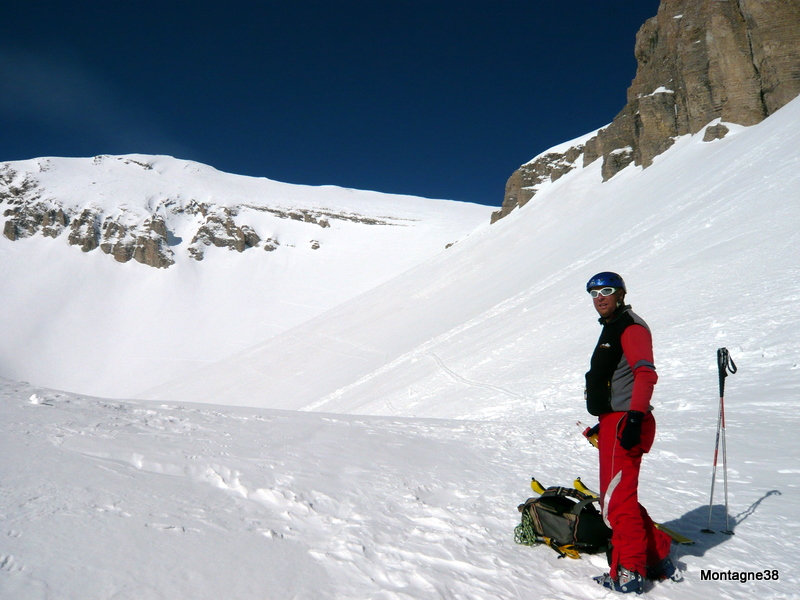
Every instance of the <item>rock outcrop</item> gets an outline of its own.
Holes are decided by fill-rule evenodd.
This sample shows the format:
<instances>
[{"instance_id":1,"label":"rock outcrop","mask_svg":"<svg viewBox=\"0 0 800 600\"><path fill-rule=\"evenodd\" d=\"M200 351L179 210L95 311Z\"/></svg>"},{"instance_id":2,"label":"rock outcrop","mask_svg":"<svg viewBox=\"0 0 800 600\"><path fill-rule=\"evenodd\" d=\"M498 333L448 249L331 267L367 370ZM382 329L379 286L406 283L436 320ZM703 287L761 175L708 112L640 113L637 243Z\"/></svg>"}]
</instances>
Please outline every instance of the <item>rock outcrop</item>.
<instances>
[{"instance_id":1,"label":"rock outcrop","mask_svg":"<svg viewBox=\"0 0 800 600\"><path fill-rule=\"evenodd\" d=\"M204 255L204 247L210 246L223 247L242 253L246 248L256 247L261 239L252 228L246 225L241 227L237 226L233 218L234 214L229 208L225 207L213 213L207 205L203 211L207 215L205 221L200 227L193 238L189 247L189 254L197 260L202 260Z\"/></svg>"},{"instance_id":2,"label":"rock outcrop","mask_svg":"<svg viewBox=\"0 0 800 600\"><path fill-rule=\"evenodd\" d=\"M510 177L506 184L505 195L505 200L500 210L493 213L491 219L492 223L508 214L514 208L524 206L536 193L544 182L555 181L575 168L577 159L583 155L583 144L569 148L566 152L549 152L521 167Z\"/></svg>"},{"instance_id":3,"label":"rock outcrop","mask_svg":"<svg viewBox=\"0 0 800 600\"><path fill-rule=\"evenodd\" d=\"M678 136L697 133L714 120L747 126L754 125L775 112L800 93L800 0L662 0L657 15L646 22L636 35L635 54L638 64L636 76L627 92L627 103L611 123L586 143L582 153L584 166L602 158L602 177L605 182L630 164L648 167L654 158L669 148ZM522 204L514 181L525 181L526 164L511 176L502 209L495 214L502 216ZM725 125L716 125L713 131L705 134L704 139L711 140L724 136Z\"/></svg>"},{"instance_id":4,"label":"rock outcrop","mask_svg":"<svg viewBox=\"0 0 800 600\"><path fill-rule=\"evenodd\" d=\"M99 246L104 253L112 255L117 262L125 263L132 259L142 264L158 268L165 268L174 264L174 255L168 243L169 234L164 219L157 215L152 215L140 223L126 224L127 217L123 214L116 217L107 216L99 227L97 225L100 213L96 211L84 210L79 219L73 221L73 225L82 221L84 225L76 227L70 235L69 242L87 252ZM76 231L84 231L85 235L79 235ZM95 228L89 227L90 222Z\"/></svg>"},{"instance_id":5,"label":"rock outcrop","mask_svg":"<svg viewBox=\"0 0 800 600\"><path fill-rule=\"evenodd\" d=\"M159 268L164 268L174 264L173 254L168 243L168 232L164 219L154 214L140 223L126 224L131 218L123 212L115 217L105 216L100 208L90 207L70 216L61 206L50 201L17 205L3 212L8 218L3 227L3 235L13 241L29 237L39 233L47 237L57 238L68 228L67 243L89 253L98 248L123 263L133 259L140 263Z\"/></svg>"},{"instance_id":6,"label":"rock outcrop","mask_svg":"<svg viewBox=\"0 0 800 600\"><path fill-rule=\"evenodd\" d=\"M630 162L646 167L679 136L698 132L715 119L747 126L756 124L783 106L800 93L800 0L662 0L657 16L647 21L637 34L635 52L638 64L637 74L627 94L627 104L610 125L599 132L593 154L585 155L585 164L602 156L604 163L603 176L606 181L627 164L609 164L609 155L618 148L631 147Z\"/></svg>"},{"instance_id":7,"label":"rock outcrop","mask_svg":"<svg viewBox=\"0 0 800 600\"><path fill-rule=\"evenodd\" d=\"M150 218L146 219L142 225L135 233L132 255L133 259L140 263L158 268L165 268L175 263L168 239L169 234L164 220L157 215L154 215Z\"/></svg>"},{"instance_id":8,"label":"rock outcrop","mask_svg":"<svg viewBox=\"0 0 800 600\"><path fill-rule=\"evenodd\" d=\"M84 252L89 252L99 247L100 229L100 220L98 212L87 208L82 211L70 224L70 232L68 238L70 245L78 246Z\"/></svg>"},{"instance_id":9,"label":"rock outcrop","mask_svg":"<svg viewBox=\"0 0 800 600\"><path fill-rule=\"evenodd\" d=\"M13 241L31 236L40 230L44 236L56 238L61 233L68 223L66 215L60 207L54 207L44 203L34 203L30 205L21 204L5 210L4 217L12 217L4 223L3 235Z\"/></svg>"}]
</instances>

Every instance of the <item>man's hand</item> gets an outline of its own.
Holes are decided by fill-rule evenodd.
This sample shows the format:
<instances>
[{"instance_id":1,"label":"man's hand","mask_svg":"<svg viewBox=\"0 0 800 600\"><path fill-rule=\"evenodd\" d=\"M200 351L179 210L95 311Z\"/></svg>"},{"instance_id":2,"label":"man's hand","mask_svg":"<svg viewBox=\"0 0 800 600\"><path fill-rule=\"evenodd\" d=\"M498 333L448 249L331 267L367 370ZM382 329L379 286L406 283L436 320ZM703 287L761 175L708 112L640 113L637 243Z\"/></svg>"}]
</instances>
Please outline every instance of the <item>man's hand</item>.
<instances>
[{"instance_id":1,"label":"man's hand","mask_svg":"<svg viewBox=\"0 0 800 600\"><path fill-rule=\"evenodd\" d=\"M598 447L598 436L600 424L599 423L592 427L587 427L582 433L593 446Z\"/></svg>"},{"instance_id":2,"label":"man's hand","mask_svg":"<svg viewBox=\"0 0 800 600\"><path fill-rule=\"evenodd\" d=\"M641 428L644 417L644 413L632 410L628 412L619 435L620 444L624 450L630 450L640 443L641 439Z\"/></svg>"}]
</instances>

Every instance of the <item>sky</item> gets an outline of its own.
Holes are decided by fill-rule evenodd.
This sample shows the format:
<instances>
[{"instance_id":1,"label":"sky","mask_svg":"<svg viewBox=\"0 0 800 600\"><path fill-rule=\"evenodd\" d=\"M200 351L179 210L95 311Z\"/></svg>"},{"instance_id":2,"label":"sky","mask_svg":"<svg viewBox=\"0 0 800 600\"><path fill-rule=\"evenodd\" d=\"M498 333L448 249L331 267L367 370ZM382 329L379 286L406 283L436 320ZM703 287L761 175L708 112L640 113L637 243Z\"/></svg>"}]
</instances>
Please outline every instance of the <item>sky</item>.
<instances>
[{"instance_id":1,"label":"sky","mask_svg":"<svg viewBox=\"0 0 800 600\"><path fill-rule=\"evenodd\" d=\"M658 9L658 0L548 2L371 0L266 2L214 1L62 2L33 0L4 5L0 28L0 162L47 156L93 156L101 154L164 154L208 164L222 171L308 185L329 185L500 205L506 180L516 168L548 148L608 124L624 105L626 91L636 72L634 48L636 30Z\"/></svg>"}]
</instances>

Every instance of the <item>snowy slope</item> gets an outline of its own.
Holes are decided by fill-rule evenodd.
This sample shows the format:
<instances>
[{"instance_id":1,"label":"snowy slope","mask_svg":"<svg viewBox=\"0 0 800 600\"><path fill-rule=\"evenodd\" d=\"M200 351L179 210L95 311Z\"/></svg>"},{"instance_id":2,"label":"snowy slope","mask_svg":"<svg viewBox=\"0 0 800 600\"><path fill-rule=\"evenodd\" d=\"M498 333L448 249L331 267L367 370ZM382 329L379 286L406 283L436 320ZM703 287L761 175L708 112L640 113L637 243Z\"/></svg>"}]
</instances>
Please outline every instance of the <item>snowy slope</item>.
<instances>
[{"instance_id":1,"label":"snowy slope","mask_svg":"<svg viewBox=\"0 0 800 600\"><path fill-rule=\"evenodd\" d=\"M629 301L653 328L660 379L654 399L659 430L654 450L644 459L640 499L654 518L698 540L695 545L672 550L687 580L649 584L649 599L797 599L800 565L795 548L800 528L800 412L800 331L796 316L800 287L797 226L800 221L800 101L795 100L764 122L708 144L699 136L683 138L646 170L629 168L602 185L597 164L559 179L522 209L412 270L201 373L160 389L158 401L111 401L53 391L13 381L0 382L0 510L5 534L0 552L0 597L88 599L348 598L409 599L587 599L616 597L590 581L606 567L601 556L559 561L551 549L516 546L512 537L531 474L547 484L569 484L576 475L596 486L596 451L580 437L575 421L586 420L581 381L599 329L583 284L602 268L620 270L629 282ZM718 398L715 352L727 346L739 369L726 386L730 536L699 532L706 526ZM761 572L773 579L749 582L702 580L703 569L717 577ZM721 479L717 487L712 528L724 527Z\"/></svg>"},{"instance_id":2,"label":"snowy slope","mask_svg":"<svg viewBox=\"0 0 800 600\"><path fill-rule=\"evenodd\" d=\"M800 255L797 246L800 217L800 153L795 142L800 136L800 104L797 100L763 123L749 129L737 128L724 140L702 143L702 133L680 139L648 169L629 168L605 184L600 184L599 163L569 174L540 192L529 204L441 256L335 309L212 367L154 391L149 397L285 408L428 417L503 417L579 399L590 347L599 330L583 286L594 272L616 269L627 278L632 306L651 324L655 334L663 398L678 397L686 387L706 386L717 346L728 345L750 364L749 370L791 383L800 375L800 325L789 307L800 298Z\"/></svg>"},{"instance_id":3,"label":"snowy slope","mask_svg":"<svg viewBox=\"0 0 800 600\"><path fill-rule=\"evenodd\" d=\"M76 213L88 208L104 217L136 224L157 213L170 231L175 265L159 270L133 261L121 264L99 250L86 253L68 243L68 229L52 240L39 234L12 242L0 235L0 274L6 290L0 324L5 343L0 348L0 375L62 389L115 397L129 396L230 355L300 323L412 267L489 222L490 207L330 187L308 187L222 173L202 164L165 157L133 155L90 159L45 158L3 164L21 181L25 176L36 185L38 202ZM237 224L252 227L263 240L273 239L279 244L274 251L264 252L266 241L241 253L224 248L207 247L200 263L189 255L192 240L204 217L196 207L206 210L233 210ZM329 227L285 217L290 212L311 211L324 217ZM9 202L0 205L5 212L14 206Z\"/></svg>"},{"instance_id":4,"label":"snowy slope","mask_svg":"<svg viewBox=\"0 0 800 600\"><path fill-rule=\"evenodd\" d=\"M607 567L600 556L560 561L551 549L521 547L512 542L518 504L531 494L527 484L532 473L546 483L569 483L576 474L595 486L596 453L567 422L575 416L564 410L507 421L429 420L254 409L195 404L112 401L82 397L0 381L0 419L4 452L0 470L3 534L0 552L0 597L18 600L185 599L201 600L326 599L576 599L611 598L590 580ZM658 599L797 598L798 562L794 548L800 516L797 444L789 440L799 424L791 397L776 395L768 403L742 403L739 393L732 393L729 427L731 522L735 536L705 534L713 427L713 413L696 405L683 409L680 421L667 424L655 450L645 461L641 497L655 518L697 539L696 545L673 549L673 557L686 572L685 582L650 584L648 597ZM701 568L716 573L778 571L778 580L745 583L702 581ZM725 526L719 492L712 526Z\"/></svg>"}]
</instances>

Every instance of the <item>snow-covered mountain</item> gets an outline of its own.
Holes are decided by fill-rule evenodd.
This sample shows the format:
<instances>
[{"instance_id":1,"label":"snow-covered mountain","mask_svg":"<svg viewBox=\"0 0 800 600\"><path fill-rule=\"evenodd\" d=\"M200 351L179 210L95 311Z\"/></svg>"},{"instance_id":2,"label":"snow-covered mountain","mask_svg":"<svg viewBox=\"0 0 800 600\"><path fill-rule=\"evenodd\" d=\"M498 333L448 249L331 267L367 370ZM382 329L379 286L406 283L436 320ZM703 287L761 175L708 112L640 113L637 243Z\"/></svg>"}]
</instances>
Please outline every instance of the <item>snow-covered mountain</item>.
<instances>
[{"instance_id":1,"label":"snow-covered mountain","mask_svg":"<svg viewBox=\"0 0 800 600\"><path fill-rule=\"evenodd\" d=\"M532 474L546 484L569 484L574 476L596 485L596 451L580 437L575 421L586 420L581 381L600 328L583 285L597 270L618 270L628 281L630 303L653 329L659 380L653 402L659 429L656 444L643 463L640 498L654 518L696 539L696 545L673 548L674 559L686 572L685 582L648 583L648 597L682 599L797 598L800 564L794 549L800 515L800 412L800 325L795 317L800 296L800 98L795 100L749 129L729 124L726 138L703 142L703 132L679 138L645 170L630 165L604 184L596 163L542 184L534 199L501 220L389 280L202 370L159 387L146 400L107 401L6 380L0 387L3 456L0 466L4 534L0 558L0 593L17 599L62 598L387 598L563 599L611 597L590 580L606 568L603 556L561 561L549 548L515 546L512 533ZM716 351L727 346L739 369L726 383L728 520L736 535L705 534L718 402ZM123 271L108 255L72 251L99 278ZM47 278L63 279L48 269L28 311L57 305L45 292ZM35 237L1 245L7 265L19 258ZM724 528L723 485L718 481L711 526ZM179 272L176 265L162 270L126 263L154 277ZM222 253L208 253L201 264L185 254L185 263L197 268ZM17 337L6 353L27 351Z\"/></svg>"},{"instance_id":2,"label":"snow-covered mountain","mask_svg":"<svg viewBox=\"0 0 800 600\"><path fill-rule=\"evenodd\" d=\"M112 397L130 396L225 357L302 322L414 266L489 223L490 208L477 205L323 186L309 187L223 173L205 165L161 156L129 155L82 159L46 158L0 164L0 206L6 219L0 241L0 274L6 290L0 324L5 343L0 346L0 375L57 388Z\"/></svg>"}]
</instances>

